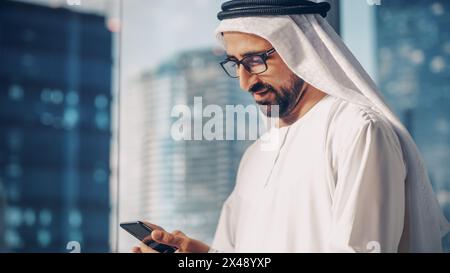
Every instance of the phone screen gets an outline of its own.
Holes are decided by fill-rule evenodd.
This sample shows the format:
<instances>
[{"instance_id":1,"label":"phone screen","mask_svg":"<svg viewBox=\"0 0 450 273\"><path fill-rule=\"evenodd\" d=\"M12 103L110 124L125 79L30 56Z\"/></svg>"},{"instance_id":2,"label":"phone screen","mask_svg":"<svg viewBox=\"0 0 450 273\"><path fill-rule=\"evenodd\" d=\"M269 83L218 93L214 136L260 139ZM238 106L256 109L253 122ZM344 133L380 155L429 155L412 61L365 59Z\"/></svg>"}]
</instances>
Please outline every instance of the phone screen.
<instances>
[{"instance_id":1,"label":"phone screen","mask_svg":"<svg viewBox=\"0 0 450 273\"><path fill-rule=\"evenodd\" d=\"M144 223L140 221L136 221L138 222L133 222L121 223L120 226L131 234L139 240L142 241L151 235L152 229ZM144 242L148 246L159 252L164 253L171 253L176 252L177 248L163 244L158 243L153 240L148 240Z\"/></svg>"}]
</instances>

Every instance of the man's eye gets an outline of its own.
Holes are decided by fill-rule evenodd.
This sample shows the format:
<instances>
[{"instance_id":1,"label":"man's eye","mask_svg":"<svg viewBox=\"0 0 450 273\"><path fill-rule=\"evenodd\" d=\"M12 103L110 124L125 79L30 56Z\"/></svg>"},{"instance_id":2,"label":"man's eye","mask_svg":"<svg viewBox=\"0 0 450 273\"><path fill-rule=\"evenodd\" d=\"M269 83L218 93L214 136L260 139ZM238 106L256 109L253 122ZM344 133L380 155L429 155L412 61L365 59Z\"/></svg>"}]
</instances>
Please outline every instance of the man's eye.
<instances>
[{"instance_id":1,"label":"man's eye","mask_svg":"<svg viewBox=\"0 0 450 273\"><path fill-rule=\"evenodd\" d=\"M259 65L264 63L261 57L257 56L253 56L249 57L246 61L246 63L253 66L254 65Z\"/></svg>"}]
</instances>

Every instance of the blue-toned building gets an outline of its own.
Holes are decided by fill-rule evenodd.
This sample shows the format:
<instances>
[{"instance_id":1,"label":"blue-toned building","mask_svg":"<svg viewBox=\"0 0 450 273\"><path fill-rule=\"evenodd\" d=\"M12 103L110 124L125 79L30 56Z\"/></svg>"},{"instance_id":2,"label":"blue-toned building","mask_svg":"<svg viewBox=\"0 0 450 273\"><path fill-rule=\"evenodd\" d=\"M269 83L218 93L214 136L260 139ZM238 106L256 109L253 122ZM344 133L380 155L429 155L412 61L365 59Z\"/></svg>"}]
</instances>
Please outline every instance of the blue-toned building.
<instances>
[{"instance_id":1,"label":"blue-toned building","mask_svg":"<svg viewBox=\"0 0 450 273\"><path fill-rule=\"evenodd\" d=\"M376 10L378 72L380 87L391 105L411 133L424 157L434 189L448 219L450 219L450 56L450 1L404 0L395 1L384 1ZM450 251L450 235L444 239L444 247L446 251Z\"/></svg>"},{"instance_id":2,"label":"blue-toned building","mask_svg":"<svg viewBox=\"0 0 450 273\"><path fill-rule=\"evenodd\" d=\"M111 130L110 121L112 62L112 35L105 26L105 18L99 15L78 13L70 10L2 0L0 6L0 217L0 251L15 252L70 252L66 248L68 241L79 241L82 252L109 252L109 215L110 211L109 184L109 165Z\"/></svg>"},{"instance_id":3,"label":"blue-toned building","mask_svg":"<svg viewBox=\"0 0 450 273\"><path fill-rule=\"evenodd\" d=\"M136 80L135 89L127 90L127 97L123 100L121 109L128 113L128 125L138 120L137 126L126 130L122 135L126 142L141 143L132 160L130 154L121 173L124 177L121 181L127 184L128 193L121 192L121 215L124 220L132 220L134 216L139 219L148 219L169 230L179 229L193 237L209 243L212 241L222 205L234 187L236 175L241 156L252 140L235 140L238 134L244 139L251 114L245 115L246 121L238 120L236 115L227 118L234 119L234 124L225 122L226 106L242 105L243 107L253 104L253 100L248 92L240 90L238 80L227 77L219 64L225 57L222 52L207 48L179 52L152 70L143 74ZM202 134L202 128L211 118L202 116L203 108L209 105L215 105L223 112L222 127L213 128L225 139L225 133L234 132L234 140L206 140ZM171 132L172 125L182 117L173 114L173 110L176 105L186 106L194 113L187 119L192 125L188 140L175 140ZM195 130L194 123L200 124L200 139L194 140ZM122 246L128 241L128 234L122 237ZM195 105L195 99L202 101L202 107ZM200 116L193 112L197 106ZM134 102L125 102L135 97ZM137 108L141 111L133 113Z\"/></svg>"}]
</instances>

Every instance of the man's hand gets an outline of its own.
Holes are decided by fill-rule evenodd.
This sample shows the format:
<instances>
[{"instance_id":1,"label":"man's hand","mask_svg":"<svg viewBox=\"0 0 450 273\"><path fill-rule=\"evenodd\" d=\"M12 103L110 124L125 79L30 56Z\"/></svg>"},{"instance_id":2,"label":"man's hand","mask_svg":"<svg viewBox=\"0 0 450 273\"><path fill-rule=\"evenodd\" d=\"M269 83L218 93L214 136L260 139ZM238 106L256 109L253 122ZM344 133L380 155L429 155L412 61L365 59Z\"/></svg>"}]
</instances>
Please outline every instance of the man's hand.
<instances>
[{"instance_id":1,"label":"man's hand","mask_svg":"<svg viewBox=\"0 0 450 273\"><path fill-rule=\"evenodd\" d=\"M209 249L209 246L197 240L188 237L182 232L177 230L170 233L166 231L162 228L148 222L144 223L153 229L152 234L148 238L144 239L144 242L148 240L153 240L157 242L178 248L176 252L183 253L207 253ZM132 248L132 252L137 253L160 253L141 242L141 244Z\"/></svg>"}]
</instances>

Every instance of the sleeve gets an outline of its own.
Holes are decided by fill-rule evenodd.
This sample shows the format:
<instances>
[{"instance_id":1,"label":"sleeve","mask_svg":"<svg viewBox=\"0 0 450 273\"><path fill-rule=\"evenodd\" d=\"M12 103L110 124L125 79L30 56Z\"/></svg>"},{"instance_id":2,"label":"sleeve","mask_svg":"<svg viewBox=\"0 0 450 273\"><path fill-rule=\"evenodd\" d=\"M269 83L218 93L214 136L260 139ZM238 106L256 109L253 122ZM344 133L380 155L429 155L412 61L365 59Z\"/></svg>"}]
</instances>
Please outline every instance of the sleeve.
<instances>
[{"instance_id":1,"label":"sleeve","mask_svg":"<svg viewBox=\"0 0 450 273\"><path fill-rule=\"evenodd\" d=\"M351 130L339 146L336 163L337 171L335 190L333 195L331 237L330 252L397 252L399 243L403 230L405 207L405 186L406 170L399 142L396 134L386 121L370 119L357 128Z\"/></svg>"},{"instance_id":2,"label":"sleeve","mask_svg":"<svg viewBox=\"0 0 450 273\"><path fill-rule=\"evenodd\" d=\"M239 193L239 186L242 182L242 172L246 167L246 163L255 146L254 143L247 148L242 157L240 161L236 177L236 183L234 188L232 192L225 202L222 208L218 224L213 241L211 248L211 252L225 252L230 253L235 252L235 243L237 224L238 219L239 215L239 198L237 197Z\"/></svg>"},{"instance_id":3,"label":"sleeve","mask_svg":"<svg viewBox=\"0 0 450 273\"><path fill-rule=\"evenodd\" d=\"M234 222L236 212L234 206L234 199L235 189L225 202L223 206L214 238L211 248L210 252L227 252L229 253L234 252L234 246L235 231L234 233L235 225L235 220Z\"/></svg>"}]
</instances>

